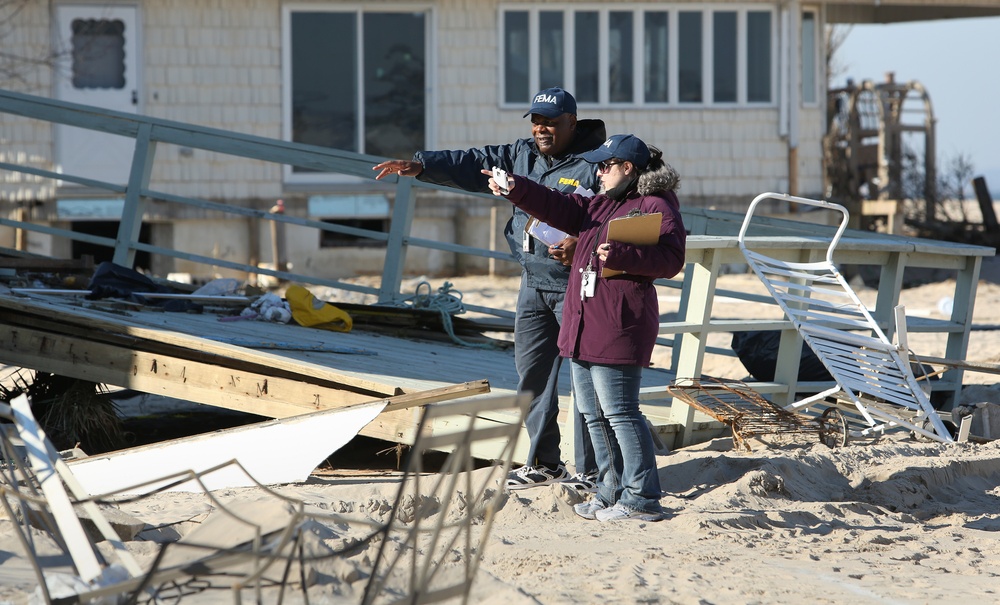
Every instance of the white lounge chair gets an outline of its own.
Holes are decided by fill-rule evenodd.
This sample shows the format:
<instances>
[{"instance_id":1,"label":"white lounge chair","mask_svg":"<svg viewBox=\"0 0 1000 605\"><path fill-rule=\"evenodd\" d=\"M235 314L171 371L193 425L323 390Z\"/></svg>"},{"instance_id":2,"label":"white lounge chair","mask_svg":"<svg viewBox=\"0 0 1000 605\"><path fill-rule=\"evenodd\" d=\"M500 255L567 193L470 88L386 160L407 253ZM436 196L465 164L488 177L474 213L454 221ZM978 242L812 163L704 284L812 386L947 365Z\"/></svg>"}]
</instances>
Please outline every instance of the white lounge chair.
<instances>
[{"instance_id":1,"label":"white lounge chair","mask_svg":"<svg viewBox=\"0 0 1000 605\"><path fill-rule=\"evenodd\" d=\"M834 252L848 224L848 210L838 204L775 193L762 193L751 202L738 235L738 245L747 262L792 323L805 343L810 346L836 382L835 386L787 405L786 409L794 411L821 409L826 433L840 431L845 442L848 436L873 436L891 429L901 428L937 441L952 442L954 438L929 400L928 394L914 375L906 346L905 315L897 308L897 343L890 342L833 261ZM840 224L826 251L825 259L813 262L790 262L766 256L752 249L753 239L747 235L757 206L765 199L774 199L840 213Z\"/></svg>"},{"instance_id":2,"label":"white lounge chair","mask_svg":"<svg viewBox=\"0 0 1000 605\"><path fill-rule=\"evenodd\" d=\"M46 602L76 603L107 596L131 602L139 598L179 597L193 579L231 590L236 603L247 589L258 603L263 602L263 588L277 586L277 596L270 592L267 602L280 602L287 586L298 580L299 590L308 591L307 567L323 559L349 556L381 539L361 603L429 603L458 598L465 603L487 539L494 512L504 497L501 482L506 477L530 398L526 395L484 397L426 406L394 504L387 520L323 512L257 483L269 499L263 503L223 503L209 490L204 490L217 512L178 542L164 544L152 565L138 565L97 504L119 502L113 494L87 495L32 415L27 398L23 394L8 404L0 403L0 436L0 504L12 521L39 583L37 595ZM340 527L361 527L360 538L346 540L342 551L309 551L304 542L313 522ZM193 481L205 486L205 477L218 470L241 465L234 461L207 470L150 478L160 492L179 483ZM84 529L74 508L81 506L113 549L113 559L104 558ZM492 442L500 454L487 469L474 472L473 445ZM39 556L38 529L50 536L62 556ZM441 472L425 472L424 456L432 452L447 452ZM456 551L461 551L460 565L449 564ZM498 410L505 421L489 419ZM131 485L122 492L137 492Z\"/></svg>"}]
</instances>

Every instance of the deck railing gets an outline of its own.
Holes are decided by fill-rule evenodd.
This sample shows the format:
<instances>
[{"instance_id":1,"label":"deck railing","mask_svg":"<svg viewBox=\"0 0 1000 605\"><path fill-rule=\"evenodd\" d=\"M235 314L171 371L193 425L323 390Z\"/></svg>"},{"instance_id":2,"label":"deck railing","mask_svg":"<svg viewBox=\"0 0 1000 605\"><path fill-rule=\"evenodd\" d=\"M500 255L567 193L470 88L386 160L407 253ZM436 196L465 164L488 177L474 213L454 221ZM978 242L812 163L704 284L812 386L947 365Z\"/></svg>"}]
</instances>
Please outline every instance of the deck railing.
<instances>
[{"instance_id":1,"label":"deck railing","mask_svg":"<svg viewBox=\"0 0 1000 605\"><path fill-rule=\"evenodd\" d=\"M0 162L0 169L100 190L124 200L115 239L85 234L18 219L8 202L0 216L0 226L111 247L115 264L132 267L137 251L306 284L369 294L387 304L407 297L401 290L406 257L412 247L512 262L510 253L412 237L411 231L419 189L435 189L463 195L475 195L395 176L385 179L395 189L389 232L372 231L153 190L149 187L158 144L171 144L215 153L373 180L372 166L384 158L260 137L69 103L0 90L0 113L130 137L136 142L126 185L121 185L39 168L26 162ZM374 287L283 270L225 260L139 242L140 229L151 200L221 213L339 233L385 242L385 261L379 285ZM658 345L672 348L672 375L700 377L706 353L733 356L731 349L708 347L707 338L710 333L768 329L783 330L789 337L783 338L775 381L757 386L780 401L792 401L797 390L816 386L795 384L801 342L788 321L716 318L713 312L714 299L721 295L763 304L774 304L770 299L741 292L721 291L716 287L719 274L743 262L735 241L742 215L698 209L685 209L685 223L689 230L687 265L681 280L661 280L657 283L680 291L679 320L661 323ZM851 231L841 246L837 262L877 267L880 277L875 316L885 330L892 332L893 307L899 304L906 269L951 270L957 280L951 317L940 322L917 318L910 326L911 332L938 332L948 335L943 357L964 359L970 331L981 259L994 253L991 248ZM806 260L825 249L828 228L817 224L804 234L801 223L775 218L763 221L754 234L762 238L760 247L770 255ZM689 443L695 414L685 405L673 405L669 414L684 427L680 443ZM934 387L951 397L961 389L962 371L957 368L946 373ZM643 389L649 405L667 404L665 385ZM511 318L512 310L466 305L467 310Z\"/></svg>"}]
</instances>

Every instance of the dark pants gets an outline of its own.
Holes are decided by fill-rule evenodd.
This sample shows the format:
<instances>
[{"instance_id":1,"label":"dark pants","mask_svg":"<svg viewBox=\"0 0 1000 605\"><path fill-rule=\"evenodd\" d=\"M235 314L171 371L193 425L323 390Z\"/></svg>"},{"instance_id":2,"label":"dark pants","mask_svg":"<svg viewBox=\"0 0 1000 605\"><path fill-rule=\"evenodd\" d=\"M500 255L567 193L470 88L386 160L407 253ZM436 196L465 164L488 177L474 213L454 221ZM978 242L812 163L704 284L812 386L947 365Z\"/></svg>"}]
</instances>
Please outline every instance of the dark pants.
<instances>
[{"instance_id":1,"label":"dark pants","mask_svg":"<svg viewBox=\"0 0 1000 605\"><path fill-rule=\"evenodd\" d=\"M558 376L562 361L557 344L565 293L561 292L541 291L527 285L527 280L522 277L517 303L515 322L515 363L519 378L518 391L529 391L534 394L525 422L530 442L527 460L528 465L543 464L552 468L562 461L560 450L560 431L558 423ZM597 465L591 440L583 416L575 408L571 413L574 424L574 443L576 472L596 473Z\"/></svg>"}]
</instances>

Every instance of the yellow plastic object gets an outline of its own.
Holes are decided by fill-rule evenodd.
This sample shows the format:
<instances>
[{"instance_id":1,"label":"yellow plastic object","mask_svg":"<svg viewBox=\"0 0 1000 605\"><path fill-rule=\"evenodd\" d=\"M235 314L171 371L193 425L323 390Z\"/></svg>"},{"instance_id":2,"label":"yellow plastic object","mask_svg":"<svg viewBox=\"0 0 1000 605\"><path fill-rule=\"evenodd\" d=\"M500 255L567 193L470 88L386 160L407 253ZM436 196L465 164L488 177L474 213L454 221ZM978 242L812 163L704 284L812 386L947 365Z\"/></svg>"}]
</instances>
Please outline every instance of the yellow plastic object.
<instances>
[{"instance_id":1,"label":"yellow plastic object","mask_svg":"<svg viewBox=\"0 0 1000 605\"><path fill-rule=\"evenodd\" d=\"M293 285L286 290L285 297L291 309L292 317L298 324L307 327L313 327L340 332L348 332L352 329L353 323L352 318L344 311L326 302L319 300L303 286Z\"/></svg>"}]
</instances>

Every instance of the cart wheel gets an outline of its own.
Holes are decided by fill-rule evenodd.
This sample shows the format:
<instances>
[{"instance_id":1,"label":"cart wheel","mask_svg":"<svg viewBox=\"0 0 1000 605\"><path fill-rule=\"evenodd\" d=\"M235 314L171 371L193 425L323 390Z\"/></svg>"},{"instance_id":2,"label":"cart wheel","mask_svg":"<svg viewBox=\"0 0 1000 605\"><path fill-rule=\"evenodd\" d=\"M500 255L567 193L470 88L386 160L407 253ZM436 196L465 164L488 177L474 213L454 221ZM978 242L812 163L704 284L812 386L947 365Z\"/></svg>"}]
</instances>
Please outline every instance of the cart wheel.
<instances>
[{"instance_id":1,"label":"cart wheel","mask_svg":"<svg viewBox=\"0 0 1000 605\"><path fill-rule=\"evenodd\" d=\"M820 420L821 427L820 432L820 441L831 448L846 446L848 439L848 432L846 416L836 407L828 407L822 414Z\"/></svg>"},{"instance_id":2,"label":"cart wheel","mask_svg":"<svg viewBox=\"0 0 1000 605\"><path fill-rule=\"evenodd\" d=\"M917 441L926 442L930 442L935 441L931 438L921 433L915 431L910 431L911 438ZM932 433L936 432L929 418L923 418L920 422L921 429Z\"/></svg>"}]
</instances>

